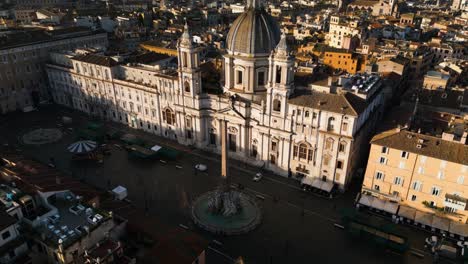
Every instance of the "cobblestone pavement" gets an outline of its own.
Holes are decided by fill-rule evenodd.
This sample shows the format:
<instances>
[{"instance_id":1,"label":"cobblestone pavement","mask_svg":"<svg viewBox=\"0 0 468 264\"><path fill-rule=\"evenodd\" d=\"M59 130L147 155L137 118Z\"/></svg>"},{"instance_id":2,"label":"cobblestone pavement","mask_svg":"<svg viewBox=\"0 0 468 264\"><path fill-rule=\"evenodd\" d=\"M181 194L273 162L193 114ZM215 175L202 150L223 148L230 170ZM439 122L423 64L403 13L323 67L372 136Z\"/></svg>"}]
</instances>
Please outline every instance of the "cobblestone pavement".
<instances>
[{"instance_id":1,"label":"cobblestone pavement","mask_svg":"<svg viewBox=\"0 0 468 264\"><path fill-rule=\"evenodd\" d=\"M162 164L159 160L145 161L130 159L125 151L111 143L111 155L105 157L104 164L97 166L75 166L70 161L71 155L66 152L66 147L76 139L75 133L67 132L60 141L44 146L17 146L27 155L47 163L51 156L56 160L58 168L99 188L109 189L121 184L128 189L130 199L144 210L165 222L174 225L183 224L210 240L217 240L210 247L221 254L232 257L243 256L247 263L417 263L431 263L431 257L423 249L423 239L429 235L419 230L403 227L414 250L425 255L422 259L409 252L403 255L377 248L370 242L353 239L343 230L334 225L339 222L340 209L353 207L353 203L360 186L356 184L344 194L332 199L302 192L297 181L266 172L261 182L253 182L252 177L259 169L236 161L230 161L230 171L233 183L239 183L245 186L245 190L258 197L263 211L263 222L257 229L246 235L227 237L217 237L198 229L190 220L190 205L195 197L216 187L220 179L220 159L218 155L182 146L172 141L116 124L107 123L107 125L133 133L145 141L171 147L183 152L179 159ZM0 144L19 144L17 139L23 132L39 127L57 127L62 115L72 116L75 131L89 120L86 115L61 108L49 107L38 112L26 113L16 113L0 117ZM208 165L208 172L196 172L193 165L200 163Z\"/></svg>"}]
</instances>

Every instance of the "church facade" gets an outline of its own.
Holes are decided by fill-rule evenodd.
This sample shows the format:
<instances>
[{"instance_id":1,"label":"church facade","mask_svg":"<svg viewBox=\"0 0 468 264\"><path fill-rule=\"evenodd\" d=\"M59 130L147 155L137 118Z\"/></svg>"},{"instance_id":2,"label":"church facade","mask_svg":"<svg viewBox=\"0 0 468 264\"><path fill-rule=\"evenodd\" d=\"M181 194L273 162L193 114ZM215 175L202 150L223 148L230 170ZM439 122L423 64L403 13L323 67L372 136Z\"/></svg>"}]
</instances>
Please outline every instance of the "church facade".
<instances>
[{"instance_id":1,"label":"church facade","mask_svg":"<svg viewBox=\"0 0 468 264\"><path fill-rule=\"evenodd\" d=\"M344 190L366 157L368 143L375 124L381 116L384 97L380 81L376 77L367 91L357 89L346 91L331 79L327 85L317 85L311 88L295 81L295 59L286 40L286 36L280 32L278 24L262 7L257 1L252 1L233 24L226 40L227 48L223 58L223 94L211 94L204 91L200 61L200 50L193 42L187 25L178 43L177 70L164 69L164 61L157 65L131 64L120 63L109 57L93 54L56 57L47 67L51 91L55 102L78 110L155 134L188 145L218 153L221 151L220 137L222 121L227 121L229 156L267 169L284 176L297 178L310 185L315 181L326 182Z\"/></svg>"}]
</instances>

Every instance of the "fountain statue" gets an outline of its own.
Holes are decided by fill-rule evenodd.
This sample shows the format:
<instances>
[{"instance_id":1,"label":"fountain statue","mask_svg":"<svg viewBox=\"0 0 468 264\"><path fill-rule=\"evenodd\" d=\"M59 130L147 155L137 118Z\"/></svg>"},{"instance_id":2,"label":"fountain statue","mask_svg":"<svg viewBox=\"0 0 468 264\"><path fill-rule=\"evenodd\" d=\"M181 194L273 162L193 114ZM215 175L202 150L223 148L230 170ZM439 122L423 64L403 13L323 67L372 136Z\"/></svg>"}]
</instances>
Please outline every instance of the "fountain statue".
<instances>
[{"instance_id":1,"label":"fountain statue","mask_svg":"<svg viewBox=\"0 0 468 264\"><path fill-rule=\"evenodd\" d=\"M204 229L216 233L220 233L229 235L245 233L253 229L261 223L261 211L254 198L247 194L231 187L228 171L228 165L227 122L222 119L221 140L221 157L222 155L221 181L218 187L213 191L203 194L194 201L192 208L192 217L195 223Z\"/></svg>"}]
</instances>

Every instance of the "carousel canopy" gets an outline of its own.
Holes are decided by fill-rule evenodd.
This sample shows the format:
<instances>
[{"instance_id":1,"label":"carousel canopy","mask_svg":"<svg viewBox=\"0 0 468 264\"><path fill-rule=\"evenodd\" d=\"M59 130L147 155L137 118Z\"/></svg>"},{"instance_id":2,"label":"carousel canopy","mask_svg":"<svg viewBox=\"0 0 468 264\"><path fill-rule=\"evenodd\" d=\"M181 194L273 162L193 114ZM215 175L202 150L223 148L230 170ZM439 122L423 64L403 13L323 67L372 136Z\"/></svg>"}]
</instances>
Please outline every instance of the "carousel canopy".
<instances>
[{"instance_id":1,"label":"carousel canopy","mask_svg":"<svg viewBox=\"0 0 468 264\"><path fill-rule=\"evenodd\" d=\"M72 144L68 147L68 149L71 153L78 154L82 154L87 153L93 151L96 147L96 143L95 141L85 140L83 141L79 141Z\"/></svg>"}]
</instances>

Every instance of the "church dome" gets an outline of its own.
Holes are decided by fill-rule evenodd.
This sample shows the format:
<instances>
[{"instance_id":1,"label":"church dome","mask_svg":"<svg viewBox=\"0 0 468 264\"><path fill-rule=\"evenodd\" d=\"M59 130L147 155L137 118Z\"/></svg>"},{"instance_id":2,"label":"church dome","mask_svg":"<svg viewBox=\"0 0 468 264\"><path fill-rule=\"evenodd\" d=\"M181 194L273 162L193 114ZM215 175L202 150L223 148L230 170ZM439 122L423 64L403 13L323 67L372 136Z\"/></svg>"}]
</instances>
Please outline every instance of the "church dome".
<instances>
[{"instance_id":1,"label":"church dome","mask_svg":"<svg viewBox=\"0 0 468 264\"><path fill-rule=\"evenodd\" d=\"M281 33L277 21L271 16L254 0L247 5L247 10L238 17L234 22L227 36L227 49L229 52L249 54L251 55L260 54L268 54L275 48L279 41Z\"/></svg>"}]
</instances>

